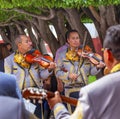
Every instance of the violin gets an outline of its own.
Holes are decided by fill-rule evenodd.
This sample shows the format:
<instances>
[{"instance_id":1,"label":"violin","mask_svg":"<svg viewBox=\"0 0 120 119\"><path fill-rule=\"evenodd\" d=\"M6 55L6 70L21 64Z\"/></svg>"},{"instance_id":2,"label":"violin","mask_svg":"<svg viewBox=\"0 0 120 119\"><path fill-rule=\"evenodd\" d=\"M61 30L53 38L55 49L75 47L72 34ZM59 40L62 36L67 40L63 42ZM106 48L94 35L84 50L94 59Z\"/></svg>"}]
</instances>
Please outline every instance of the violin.
<instances>
[{"instance_id":1,"label":"violin","mask_svg":"<svg viewBox=\"0 0 120 119\"><path fill-rule=\"evenodd\" d=\"M92 63L95 65L97 65L101 62L103 62L102 59L102 58L99 54L95 53L93 53L91 48L87 45L84 47L84 50L80 48L81 49L75 50L70 50L70 47L68 50L66 54L66 59L73 61L79 61L80 59L80 57L88 58L91 62Z\"/></svg>"},{"instance_id":2,"label":"violin","mask_svg":"<svg viewBox=\"0 0 120 119\"><path fill-rule=\"evenodd\" d=\"M77 54L82 57L88 58L91 62L92 63L95 65L97 65L101 62L105 63L102 61L102 56L96 53L93 53L91 48L88 46L86 46L84 51L83 52L80 48L77 52Z\"/></svg>"},{"instance_id":3,"label":"violin","mask_svg":"<svg viewBox=\"0 0 120 119\"><path fill-rule=\"evenodd\" d=\"M96 65L100 63L98 62L103 62L102 59L102 58L99 54L95 53L89 53L88 56L91 62Z\"/></svg>"},{"instance_id":4,"label":"violin","mask_svg":"<svg viewBox=\"0 0 120 119\"><path fill-rule=\"evenodd\" d=\"M42 55L40 51L38 50L33 49L31 50L30 51L26 53L25 57L25 61L31 64L33 63L37 63L41 66L45 68L48 68L50 64L50 62L53 62L53 58L48 55L49 54ZM67 71L63 66L59 66L62 71L67 72Z\"/></svg>"},{"instance_id":5,"label":"violin","mask_svg":"<svg viewBox=\"0 0 120 119\"><path fill-rule=\"evenodd\" d=\"M53 58L46 54L47 55L42 55L40 51L38 50L33 49L31 50L25 54L25 58L26 62L31 63L29 64L33 63L37 63L41 66L45 68L48 68L50 64L51 61L52 63L53 59Z\"/></svg>"}]
</instances>

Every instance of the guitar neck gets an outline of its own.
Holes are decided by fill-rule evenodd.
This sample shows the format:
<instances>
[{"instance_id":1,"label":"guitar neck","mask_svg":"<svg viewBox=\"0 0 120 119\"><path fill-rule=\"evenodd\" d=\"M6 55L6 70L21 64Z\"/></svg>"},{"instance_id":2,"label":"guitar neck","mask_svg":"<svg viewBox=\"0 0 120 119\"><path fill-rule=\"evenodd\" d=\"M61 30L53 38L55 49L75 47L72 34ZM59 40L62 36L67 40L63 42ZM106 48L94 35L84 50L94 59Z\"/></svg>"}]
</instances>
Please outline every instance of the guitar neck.
<instances>
[{"instance_id":1,"label":"guitar neck","mask_svg":"<svg viewBox=\"0 0 120 119\"><path fill-rule=\"evenodd\" d=\"M78 99L77 101L77 99L71 97L67 97L63 95L60 95L61 98L63 102L68 103L74 106L78 105L77 104ZM54 97L54 93L49 91L47 91L47 95L49 99L50 98Z\"/></svg>"},{"instance_id":2,"label":"guitar neck","mask_svg":"<svg viewBox=\"0 0 120 119\"><path fill-rule=\"evenodd\" d=\"M42 96L43 98L46 97L46 94L48 98L51 98L55 96L55 94L53 92L42 89L35 88L29 87L31 88L27 88L22 91L22 96L26 99L41 99ZM68 103L74 106L78 105L77 104L78 99L77 101L77 99L71 97L67 97L63 95L60 95L61 98L63 102Z\"/></svg>"}]
</instances>

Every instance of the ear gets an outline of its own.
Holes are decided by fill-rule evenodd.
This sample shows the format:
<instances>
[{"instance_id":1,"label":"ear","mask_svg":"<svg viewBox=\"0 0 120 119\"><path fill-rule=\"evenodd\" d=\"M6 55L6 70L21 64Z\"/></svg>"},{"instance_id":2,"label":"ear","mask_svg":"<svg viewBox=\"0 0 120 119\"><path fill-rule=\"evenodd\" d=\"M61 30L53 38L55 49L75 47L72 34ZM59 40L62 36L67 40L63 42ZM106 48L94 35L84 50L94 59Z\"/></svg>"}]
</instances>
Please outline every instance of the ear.
<instances>
[{"instance_id":1,"label":"ear","mask_svg":"<svg viewBox=\"0 0 120 119\"><path fill-rule=\"evenodd\" d=\"M114 57L111 51L109 50L107 50L108 61L109 60L111 62L113 62L114 58Z\"/></svg>"},{"instance_id":2,"label":"ear","mask_svg":"<svg viewBox=\"0 0 120 119\"><path fill-rule=\"evenodd\" d=\"M70 41L68 40L70 39L67 39L68 45Z\"/></svg>"},{"instance_id":3,"label":"ear","mask_svg":"<svg viewBox=\"0 0 120 119\"><path fill-rule=\"evenodd\" d=\"M22 46L21 45L21 43L18 43L18 47Z\"/></svg>"}]
</instances>

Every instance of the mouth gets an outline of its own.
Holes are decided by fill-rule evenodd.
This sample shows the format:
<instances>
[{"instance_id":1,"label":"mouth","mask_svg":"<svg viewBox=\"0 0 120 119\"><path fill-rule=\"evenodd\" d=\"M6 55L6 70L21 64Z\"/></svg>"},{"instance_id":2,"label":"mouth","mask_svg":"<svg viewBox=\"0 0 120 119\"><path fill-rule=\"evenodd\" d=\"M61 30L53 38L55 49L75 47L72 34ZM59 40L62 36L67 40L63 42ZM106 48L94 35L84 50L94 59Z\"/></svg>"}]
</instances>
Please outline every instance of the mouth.
<instances>
[{"instance_id":1,"label":"mouth","mask_svg":"<svg viewBox=\"0 0 120 119\"><path fill-rule=\"evenodd\" d=\"M74 43L74 46L79 47L79 44L78 43Z\"/></svg>"},{"instance_id":2,"label":"mouth","mask_svg":"<svg viewBox=\"0 0 120 119\"><path fill-rule=\"evenodd\" d=\"M32 49L34 47L32 46L31 45L29 49Z\"/></svg>"}]
</instances>

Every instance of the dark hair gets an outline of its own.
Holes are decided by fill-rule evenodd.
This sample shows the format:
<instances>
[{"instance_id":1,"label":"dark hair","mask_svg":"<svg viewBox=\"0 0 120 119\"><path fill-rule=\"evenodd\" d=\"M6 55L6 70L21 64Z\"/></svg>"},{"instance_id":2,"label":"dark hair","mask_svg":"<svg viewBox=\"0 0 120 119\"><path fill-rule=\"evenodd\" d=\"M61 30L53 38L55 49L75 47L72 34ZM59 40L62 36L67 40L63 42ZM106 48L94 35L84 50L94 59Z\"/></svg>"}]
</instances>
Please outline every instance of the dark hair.
<instances>
[{"instance_id":1,"label":"dark hair","mask_svg":"<svg viewBox=\"0 0 120 119\"><path fill-rule=\"evenodd\" d=\"M71 33L75 32L79 34L77 30L73 29L74 30L70 30L66 32L65 37L67 43L67 40L69 37Z\"/></svg>"},{"instance_id":2,"label":"dark hair","mask_svg":"<svg viewBox=\"0 0 120 119\"><path fill-rule=\"evenodd\" d=\"M109 27L106 33L106 35L104 41L104 46L103 44L104 48L106 48L110 49L113 54L114 57L118 60L120 60L120 25L113 25L115 26L111 26L110 29Z\"/></svg>"},{"instance_id":3,"label":"dark hair","mask_svg":"<svg viewBox=\"0 0 120 119\"><path fill-rule=\"evenodd\" d=\"M7 43L9 42L5 43L5 45L8 49L10 53L13 53L13 51L11 43ZM9 48L7 47L10 46Z\"/></svg>"},{"instance_id":4,"label":"dark hair","mask_svg":"<svg viewBox=\"0 0 120 119\"><path fill-rule=\"evenodd\" d=\"M9 50L7 48L5 43L1 43L0 46L0 60L4 59L5 58L10 55Z\"/></svg>"}]
</instances>

